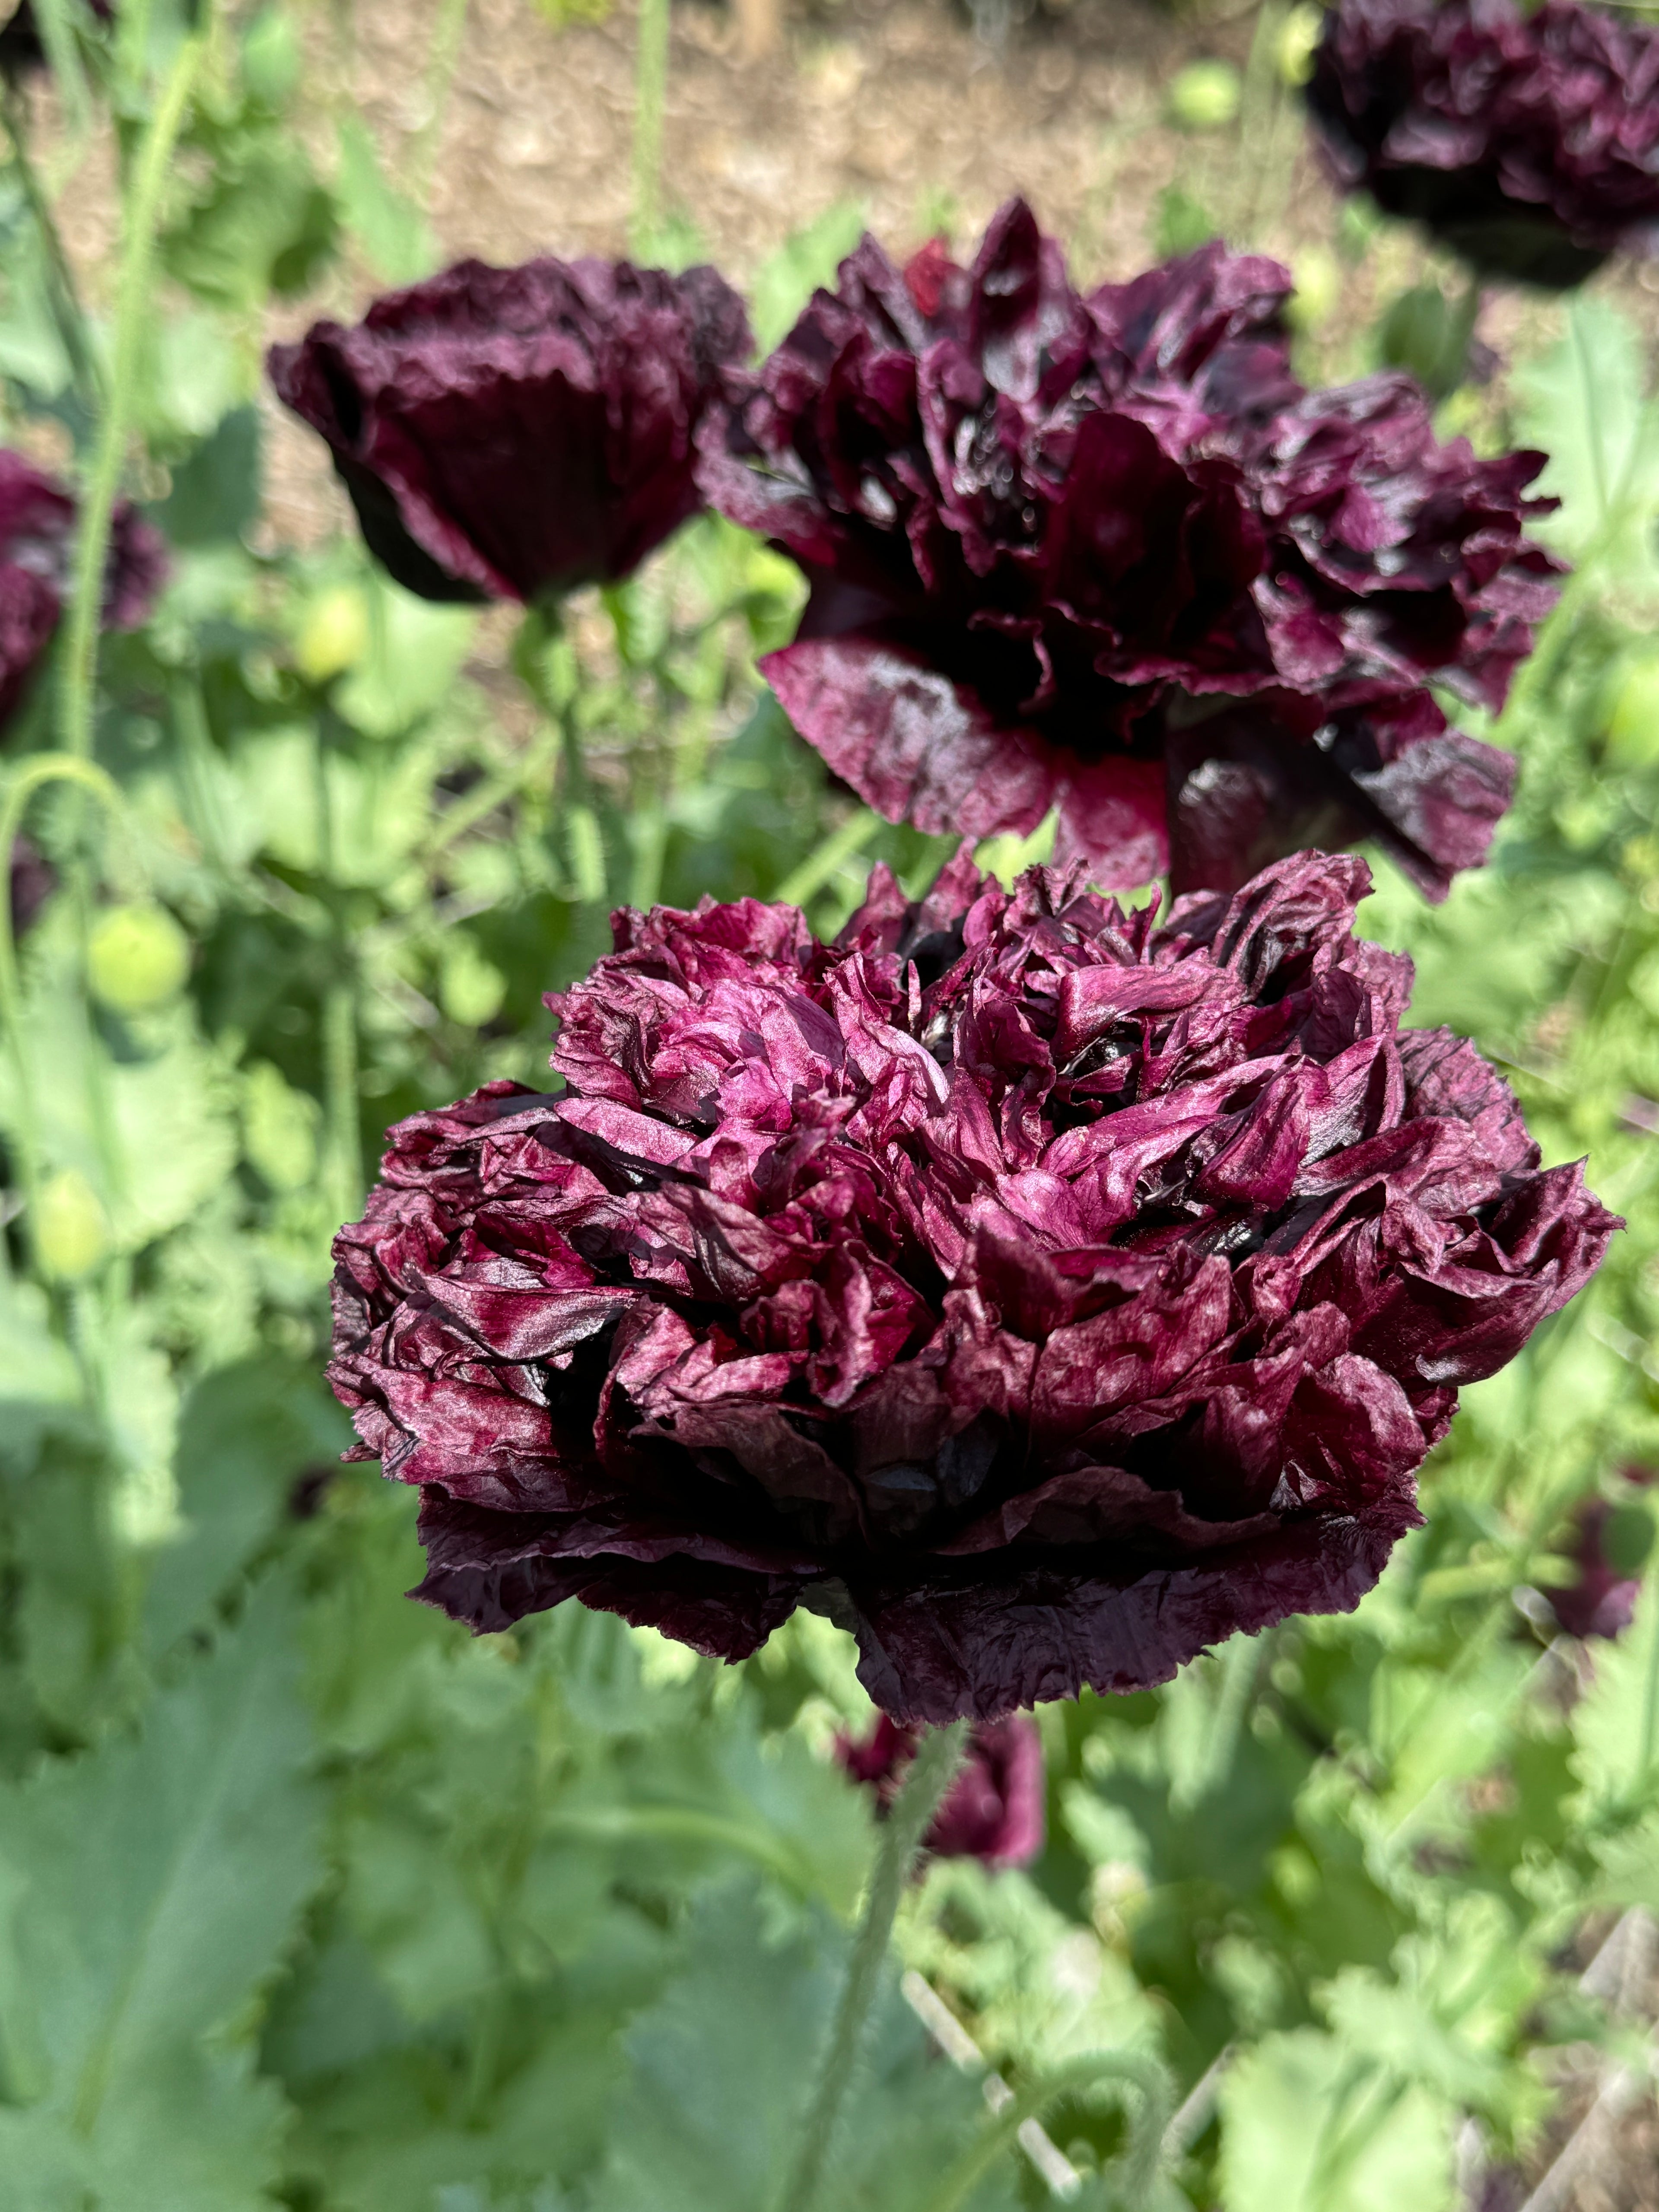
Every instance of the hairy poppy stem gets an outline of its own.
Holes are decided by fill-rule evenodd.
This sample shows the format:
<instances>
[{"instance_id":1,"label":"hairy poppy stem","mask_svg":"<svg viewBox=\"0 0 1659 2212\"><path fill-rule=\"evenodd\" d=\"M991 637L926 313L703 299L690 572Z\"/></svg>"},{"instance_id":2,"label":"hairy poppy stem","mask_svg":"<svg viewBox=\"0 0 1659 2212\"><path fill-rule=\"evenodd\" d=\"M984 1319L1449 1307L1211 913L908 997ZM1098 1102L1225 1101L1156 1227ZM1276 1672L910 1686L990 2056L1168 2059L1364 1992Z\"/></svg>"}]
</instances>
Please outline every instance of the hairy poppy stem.
<instances>
[{"instance_id":1,"label":"hairy poppy stem","mask_svg":"<svg viewBox=\"0 0 1659 2212\"><path fill-rule=\"evenodd\" d=\"M59 723L62 748L73 756L88 758L93 751L97 649L105 594L105 570L113 516L143 352L154 320L152 270L162 196L173 173L173 155L187 116L208 37L204 28L182 45L139 149L125 210L112 362L103 417L85 484L76 544L74 589L59 680Z\"/></svg>"},{"instance_id":2,"label":"hairy poppy stem","mask_svg":"<svg viewBox=\"0 0 1659 2212\"><path fill-rule=\"evenodd\" d=\"M834 2139L861 2051L899 1903L923 1838L964 1756L970 1723L963 1719L927 1731L881 1829L879 1847L847 1974L787 2188L781 2201L781 2212L814 2212L821 2196Z\"/></svg>"}]
</instances>

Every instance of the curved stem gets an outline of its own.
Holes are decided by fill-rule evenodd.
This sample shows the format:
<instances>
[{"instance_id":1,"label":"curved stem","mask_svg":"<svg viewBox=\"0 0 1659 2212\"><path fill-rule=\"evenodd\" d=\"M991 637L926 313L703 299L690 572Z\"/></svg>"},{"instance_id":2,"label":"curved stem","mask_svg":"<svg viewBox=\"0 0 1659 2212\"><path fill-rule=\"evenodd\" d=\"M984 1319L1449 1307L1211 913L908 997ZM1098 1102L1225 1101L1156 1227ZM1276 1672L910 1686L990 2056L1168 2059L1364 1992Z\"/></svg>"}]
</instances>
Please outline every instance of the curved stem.
<instances>
[{"instance_id":1,"label":"curved stem","mask_svg":"<svg viewBox=\"0 0 1659 2212\"><path fill-rule=\"evenodd\" d=\"M1127 2083L1140 2093L1123 2172L1123 2197L1131 2206L1143 2206L1156 2174L1170 2103L1164 2070L1151 2057L1134 2052L1091 2052L1065 2062L1015 2094L947 2172L925 2212L958 2212L995 2160L1016 2140L1021 2129L1060 2097L1111 2081Z\"/></svg>"},{"instance_id":2,"label":"curved stem","mask_svg":"<svg viewBox=\"0 0 1659 2212\"><path fill-rule=\"evenodd\" d=\"M113 514L141 367L141 356L153 314L150 280L161 202L205 47L207 33L200 31L181 46L141 146L126 210L110 379L106 406L84 489L76 544L73 595L60 678L59 728L64 750L83 758L92 754L97 643L105 592L105 573Z\"/></svg>"},{"instance_id":3,"label":"curved stem","mask_svg":"<svg viewBox=\"0 0 1659 2212\"><path fill-rule=\"evenodd\" d=\"M781 2204L781 2212L811 2212L820 2198L836 2129L854 2076L878 1990L897 1908L923 1837L964 1755L969 1723L963 1719L927 1731L882 1828L877 1860L848 1964L847 1975Z\"/></svg>"}]
</instances>

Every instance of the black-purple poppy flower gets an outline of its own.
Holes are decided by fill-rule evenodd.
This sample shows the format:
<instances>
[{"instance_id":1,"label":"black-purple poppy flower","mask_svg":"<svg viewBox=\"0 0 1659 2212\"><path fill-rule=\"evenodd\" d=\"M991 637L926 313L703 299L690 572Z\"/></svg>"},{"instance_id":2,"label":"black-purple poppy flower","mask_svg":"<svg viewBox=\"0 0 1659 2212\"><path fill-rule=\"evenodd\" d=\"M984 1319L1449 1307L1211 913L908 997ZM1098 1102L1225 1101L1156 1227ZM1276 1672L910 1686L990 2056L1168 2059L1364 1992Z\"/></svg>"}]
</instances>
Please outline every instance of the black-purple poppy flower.
<instances>
[{"instance_id":1,"label":"black-purple poppy flower","mask_svg":"<svg viewBox=\"0 0 1659 2212\"><path fill-rule=\"evenodd\" d=\"M748 1656L801 1602L854 1632L866 1689L895 1719L994 1718L1047 1698L1151 1685L1233 1631L1354 1604L1417 1516L1413 1473L1450 1421L1459 1384L1493 1372L1588 1279L1615 1226L1571 1165L1542 1170L1510 1091L1469 1046L1444 1031L1402 1030L1410 963L1350 934L1364 864L1316 854L1276 864L1237 895L1183 897L1162 927L1054 871L1031 871L1009 895L963 855L915 907L884 872L834 946L816 942L796 908L745 902L616 917L617 950L557 999L556 1097L502 1082L396 1127L363 1221L337 1236L333 1386L387 1474L423 1488L424 1597L483 1631L574 1595L731 1660Z\"/></svg>"},{"instance_id":2,"label":"black-purple poppy flower","mask_svg":"<svg viewBox=\"0 0 1659 2212\"><path fill-rule=\"evenodd\" d=\"M1046 1834L1045 1771L1041 1732L1030 1716L1015 1713L974 1729L963 1765L923 1838L923 1849L938 1856L973 1856L994 1868L1024 1866L1041 1853ZM918 1747L919 1733L883 1714L868 1737L860 1741L843 1734L836 1741L836 1757L853 1779L872 1789L883 1813L890 1806Z\"/></svg>"},{"instance_id":3,"label":"black-purple poppy flower","mask_svg":"<svg viewBox=\"0 0 1659 2212\"><path fill-rule=\"evenodd\" d=\"M931 831L1026 833L1057 806L1056 861L1085 859L1103 884L1132 886L1170 868L1176 888L1233 888L1286 851L1376 838L1432 896L1483 856L1513 786L1511 757L1449 726L1428 685L1496 707L1553 594L1554 562L1522 534L1540 454L1478 461L1465 441L1437 442L1422 392L1399 374L1310 394L1291 376L1281 313L1291 279L1278 264L1212 246L1083 298L1027 207L1014 201L994 221L971 270L930 249L902 272L867 238L736 400L713 410L702 434L703 483L713 504L793 554L811 585L797 641L763 665L793 724L871 806Z\"/></svg>"},{"instance_id":4,"label":"black-purple poppy flower","mask_svg":"<svg viewBox=\"0 0 1659 2212\"><path fill-rule=\"evenodd\" d=\"M1653 1540L1654 1524L1649 1510L1630 1499L1619 1504L1598 1495L1581 1502L1571 1516L1571 1557L1577 1571L1574 1583L1549 1588L1544 1594L1559 1625L1568 1635L1581 1638L1614 1638L1630 1625L1642 1586L1643 1571ZM1627 1485L1648 1487L1656 1480L1652 1470L1632 1465L1623 1470Z\"/></svg>"},{"instance_id":5,"label":"black-purple poppy flower","mask_svg":"<svg viewBox=\"0 0 1659 2212\"><path fill-rule=\"evenodd\" d=\"M0 448L0 726L14 713L61 618L72 584L76 507L72 495L15 452ZM116 509L111 532L102 619L106 627L133 628L144 620L166 575L163 541L128 502Z\"/></svg>"},{"instance_id":6,"label":"black-purple poppy flower","mask_svg":"<svg viewBox=\"0 0 1659 2212\"><path fill-rule=\"evenodd\" d=\"M1558 289L1582 283L1613 251L1650 252L1659 236L1659 33L1651 23L1557 0L1529 11L1499 0L1342 0L1328 15L1306 94L1333 168L1343 185L1365 188L1389 212L1421 222L1482 274Z\"/></svg>"},{"instance_id":7,"label":"black-purple poppy flower","mask_svg":"<svg viewBox=\"0 0 1659 2212\"><path fill-rule=\"evenodd\" d=\"M714 270L701 266L675 276L619 262L540 258L506 270L466 260L428 281L377 300L355 329L319 322L301 343L272 348L268 368L279 398L327 441L370 550L399 583L430 599L535 599L585 584L618 581L702 505L694 478L694 432L727 366L747 357L751 341L742 302Z\"/></svg>"}]
</instances>

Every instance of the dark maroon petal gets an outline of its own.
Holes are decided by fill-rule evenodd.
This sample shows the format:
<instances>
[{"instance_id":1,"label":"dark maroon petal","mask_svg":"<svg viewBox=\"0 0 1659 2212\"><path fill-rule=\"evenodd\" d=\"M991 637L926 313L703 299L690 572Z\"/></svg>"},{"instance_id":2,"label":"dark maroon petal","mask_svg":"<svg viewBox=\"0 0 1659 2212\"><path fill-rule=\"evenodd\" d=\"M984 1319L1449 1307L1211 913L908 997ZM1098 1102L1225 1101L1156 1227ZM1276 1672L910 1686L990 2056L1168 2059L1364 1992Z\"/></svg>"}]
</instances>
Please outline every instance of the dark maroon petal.
<instances>
[{"instance_id":1,"label":"dark maroon petal","mask_svg":"<svg viewBox=\"0 0 1659 2212\"><path fill-rule=\"evenodd\" d=\"M1423 223L1485 273L1552 288L1579 284L1613 251L1650 252L1659 211L1659 41L1650 23L1560 0L1526 12L1505 0L1345 0L1328 14L1306 94L1331 166L1341 184L1366 188L1386 210Z\"/></svg>"},{"instance_id":2,"label":"dark maroon petal","mask_svg":"<svg viewBox=\"0 0 1659 2212\"><path fill-rule=\"evenodd\" d=\"M1553 597L1558 564L1524 536L1539 454L1478 459L1464 441L1438 441L1425 394L1397 374L1309 394L1292 375L1283 313L1289 272L1214 245L1082 300L1022 201L997 215L969 270L933 249L902 272L867 238L758 371L732 375L699 431L701 484L712 504L795 556L811 586L795 643L768 663L779 696L801 732L874 809L929 830L1026 832L1050 805L1057 809L1056 859L1126 889L1173 866L1178 887L1234 888L1287 851L1376 837L1432 896L1483 856L1511 786L1505 757L1446 727L1431 684L1495 711Z\"/></svg>"},{"instance_id":3,"label":"dark maroon petal","mask_svg":"<svg viewBox=\"0 0 1659 2212\"><path fill-rule=\"evenodd\" d=\"M695 268L677 277L622 263L543 259L501 270L472 260L374 303L356 329L320 322L300 344L272 348L268 366L278 396L328 441L370 548L398 580L428 599L533 598L583 583L620 580L701 505L693 475L696 423L729 365L747 354L750 336L740 301L713 270Z\"/></svg>"},{"instance_id":4,"label":"dark maroon petal","mask_svg":"<svg viewBox=\"0 0 1659 2212\"><path fill-rule=\"evenodd\" d=\"M797 910L748 902L617 916L617 950L559 1000L561 1095L502 1083L395 1127L364 1218L337 1237L333 1382L368 1455L424 1492L425 1596L483 1630L574 1595L731 1658L750 1652L800 1601L855 1631L871 1693L897 1718L996 1717L1038 1698L1154 1683L1210 1642L1296 1611L1352 1605L1415 1517L1414 1471L1449 1422L1459 1383L1492 1372L1589 1279L1616 1226L1570 1166L1543 1170L1510 1091L1469 1046L1443 1032L1403 1031L1410 965L1351 933L1370 876L1358 859L1293 854L1231 891L1183 894L1164 923L1085 889L1079 870L1034 869L1007 893L963 852L915 904L882 872L836 945L817 944ZM937 1846L1015 1858L1036 1831L1013 1820L1016 1771L984 1747Z\"/></svg>"},{"instance_id":5,"label":"dark maroon petal","mask_svg":"<svg viewBox=\"0 0 1659 2212\"><path fill-rule=\"evenodd\" d=\"M1056 775L1024 732L1001 726L973 695L908 653L854 634L801 641L767 657L761 665L792 722L866 802L890 819L906 818L932 834L952 830L974 839L1004 830L1026 835L1041 821L1054 795Z\"/></svg>"}]
</instances>

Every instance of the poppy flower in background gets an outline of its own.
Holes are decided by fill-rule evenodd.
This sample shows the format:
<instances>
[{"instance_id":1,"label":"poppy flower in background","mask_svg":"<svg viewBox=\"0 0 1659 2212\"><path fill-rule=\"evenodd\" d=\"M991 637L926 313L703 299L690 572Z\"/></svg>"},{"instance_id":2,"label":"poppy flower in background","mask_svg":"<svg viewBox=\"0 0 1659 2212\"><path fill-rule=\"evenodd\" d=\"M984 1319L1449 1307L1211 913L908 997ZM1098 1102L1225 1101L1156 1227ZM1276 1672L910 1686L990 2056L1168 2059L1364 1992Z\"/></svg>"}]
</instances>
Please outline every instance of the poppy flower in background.
<instances>
[{"instance_id":1,"label":"poppy flower in background","mask_svg":"<svg viewBox=\"0 0 1659 2212\"><path fill-rule=\"evenodd\" d=\"M815 941L798 909L753 902L616 916L616 951L556 997L557 1097L502 1082L395 1127L364 1218L337 1237L332 1385L388 1476L422 1487L423 1597L483 1632L574 1596L730 1660L749 1656L802 1602L854 1632L866 1690L896 1720L992 1719L1048 1698L1151 1686L1233 1631L1354 1605L1417 1516L1413 1470L1450 1423L1459 1384L1493 1372L1589 1277L1616 1225L1571 1165L1544 1170L1505 1084L1449 1031L1403 1030L1410 963L1352 936L1364 863L1314 853L1275 865L1238 894L1178 899L1163 927L1054 871L1031 870L1009 894L962 855L915 906L884 871L834 946Z\"/></svg>"},{"instance_id":2,"label":"poppy flower in background","mask_svg":"<svg viewBox=\"0 0 1659 2212\"><path fill-rule=\"evenodd\" d=\"M1653 1543L1654 1524L1650 1510L1632 1500L1617 1503L1598 1495L1581 1501L1571 1516L1571 1539L1569 1553L1579 1571L1575 1583L1550 1588L1542 1593L1560 1628L1568 1634L1582 1639L1614 1638L1630 1625L1642 1586L1644 1569ZM1652 1470L1633 1466L1622 1470L1626 1482L1644 1488L1656 1480Z\"/></svg>"},{"instance_id":3,"label":"poppy flower in background","mask_svg":"<svg viewBox=\"0 0 1659 2212\"><path fill-rule=\"evenodd\" d=\"M923 1849L937 1856L973 1856L994 1868L1026 1865L1042 1852L1045 1834L1045 1771L1041 1732L1031 1716L1018 1713L977 1727L971 1735L963 1766L948 1790L923 1840ZM919 1744L919 1731L901 1726L884 1714L863 1742L843 1735L836 1740L836 1758L853 1779L874 1790L883 1813L890 1807Z\"/></svg>"},{"instance_id":4,"label":"poppy flower in background","mask_svg":"<svg viewBox=\"0 0 1659 2212\"><path fill-rule=\"evenodd\" d=\"M969 270L933 246L902 270L867 237L774 354L703 426L702 483L712 504L792 554L811 585L796 642L762 664L793 725L872 807L930 831L1027 833L1057 806L1056 863L1087 860L1100 882L1128 887L1170 870L1176 888L1233 888L1288 850L1375 838L1434 896L1484 854L1513 787L1512 758L1448 726L1429 684L1495 708L1553 596L1554 562L1522 534L1541 454L1476 460L1466 441L1437 442L1423 392L1399 374L1310 394L1291 375L1282 312L1292 280L1277 263L1211 246L1081 297L1025 204L1014 200L996 216Z\"/></svg>"},{"instance_id":5,"label":"poppy flower in background","mask_svg":"<svg viewBox=\"0 0 1659 2212\"><path fill-rule=\"evenodd\" d=\"M9 894L10 922L14 939L22 937L58 885L58 872L29 838L19 833L13 842L9 866Z\"/></svg>"},{"instance_id":6,"label":"poppy flower in background","mask_svg":"<svg viewBox=\"0 0 1659 2212\"><path fill-rule=\"evenodd\" d=\"M0 75L14 80L28 70L46 67L48 58L32 0L19 0L0 27ZM110 25L114 20L113 0L87 0L88 6L100 24Z\"/></svg>"},{"instance_id":7,"label":"poppy flower in background","mask_svg":"<svg viewBox=\"0 0 1659 2212\"><path fill-rule=\"evenodd\" d=\"M1503 0L1347 0L1328 14L1305 94L1333 171L1346 188L1364 187L1389 213L1419 222L1483 275L1555 289L1580 284L1613 252L1650 252L1659 235L1659 32L1650 23L1555 0L1528 12Z\"/></svg>"},{"instance_id":8,"label":"poppy flower in background","mask_svg":"<svg viewBox=\"0 0 1659 2212\"><path fill-rule=\"evenodd\" d=\"M532 600L585 584L619 581L703 504L694 480L693 433L727 365L748 357L751 341L742 301L714 270L700 266L676 276L619 262L538 258L504 270L469 259L425 282L377 300L355 329L321 321L298 343L271 348L267 366L278 397L327 441L370 550L399 584L430 600Z\"/></svg>"},{"instance_id":9,"label":"poppy flower in background","mask_svg":"<svg viewBox=\"0 0 1659 2212\"><path fill-rule=\"evenodd\" d=\"M72 585L76 502L66 489L15 452L0 448L0 725L15 712L63 614ZM106 628L131 629L144 621L167 574L163 540L129 502L122 502L116 510L112 525L102 617Z\"/></svg>"}]
</instances>

